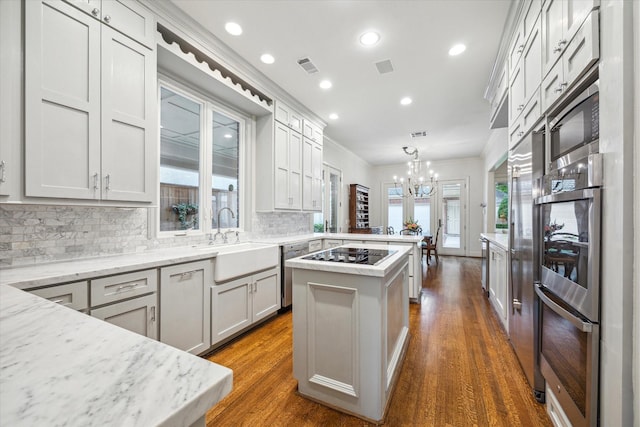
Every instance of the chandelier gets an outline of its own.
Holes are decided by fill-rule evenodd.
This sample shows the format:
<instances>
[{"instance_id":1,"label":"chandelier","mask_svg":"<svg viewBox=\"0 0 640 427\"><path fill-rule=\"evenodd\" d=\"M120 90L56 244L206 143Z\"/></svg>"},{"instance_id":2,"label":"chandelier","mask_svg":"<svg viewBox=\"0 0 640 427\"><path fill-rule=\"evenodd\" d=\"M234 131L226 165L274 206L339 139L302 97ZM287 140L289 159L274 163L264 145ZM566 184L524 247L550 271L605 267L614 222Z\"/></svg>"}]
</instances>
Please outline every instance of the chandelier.
<instances>
[{"instance_id":1,"label":"chandelier","mask_svg":"<svg viewBox=\"0 0 640 427\"><path fill-rule=\"evenodd\" d=\"M409 168L407 173L406 186L406 193L405 190L405 178L394 176L394 187L402 189L402 197L430 197L436 190L436 186L438 182L438 174L429 169L429 181L425 182L422 170L422 163L420 160L417 147L402 147L405 154L413 157L412 161L406 162ZM430 162L426 162L426 169L430 167Z\"/></svg>"}]
</instances>

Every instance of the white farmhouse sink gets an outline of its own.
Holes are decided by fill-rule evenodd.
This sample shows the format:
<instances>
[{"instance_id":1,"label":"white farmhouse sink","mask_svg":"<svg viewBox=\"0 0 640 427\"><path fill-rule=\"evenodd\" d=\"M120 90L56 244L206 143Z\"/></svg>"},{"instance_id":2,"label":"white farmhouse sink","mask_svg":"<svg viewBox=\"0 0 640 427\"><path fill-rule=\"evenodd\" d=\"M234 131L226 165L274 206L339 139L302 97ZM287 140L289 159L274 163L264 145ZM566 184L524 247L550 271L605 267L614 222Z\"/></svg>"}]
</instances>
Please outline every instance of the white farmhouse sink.
<instances>
[{"instance_id":1,"label":"white farmhouse sink","mask_svg":"<svg viewBox=\"0 0 640 427\"><path fill-rule=\"evenodd\" d=\"M232 278L243 276L278 265L279 257L279 247L276 245L257 243L240 243L220 246L216 246L218 253L214 260L214 281L217 282L225 281Z\"/></svg>"}]
</instances>

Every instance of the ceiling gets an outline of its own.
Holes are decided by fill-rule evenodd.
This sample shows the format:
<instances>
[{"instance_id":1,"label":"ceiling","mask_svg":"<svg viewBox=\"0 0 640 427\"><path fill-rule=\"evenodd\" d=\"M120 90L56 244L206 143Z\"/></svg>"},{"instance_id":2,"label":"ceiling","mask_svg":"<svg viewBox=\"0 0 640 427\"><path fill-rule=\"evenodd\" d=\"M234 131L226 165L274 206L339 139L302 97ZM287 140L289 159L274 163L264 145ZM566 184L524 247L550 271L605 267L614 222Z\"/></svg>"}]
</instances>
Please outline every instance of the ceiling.
<instances>
[{"instance_id":1,"label":"ceiling","mask_svg":"<svg viewBox=\"0 0 640 427\"><path fill-rule=\"evenodd\" d=\"M374 165L392 164L408 160L401 147L406 145L419 147L421 160L439 160L480 155L489 135L489 103L483 97L497 53L511 2L506 0L415 0L411 1L319 0L217 0L211 1L171 0L179 7L301 103L328 123L324 134ZM380 43L370 47L362 46L357 38L371 28L381 35ZM309 57L320 71L310 75L297 64L297 59ZM240 36L232 36L223 29L229 20L240 24L244 30ZM374 63L390 59L395 71L380 75ZM448 56L448 50L456 43L464 43L468 49L459 56ZM259 61L263 52L275 56L275 63L267 65ZM319 88L319 81L329 79L334 85L328 90ZM412 139L409 133L426 130L427 136ZM410 96L414 102L406 106L400 105L400 98ZM337 120L329 119L331 112L340 115Z\"/></svg>"}]
</instances>

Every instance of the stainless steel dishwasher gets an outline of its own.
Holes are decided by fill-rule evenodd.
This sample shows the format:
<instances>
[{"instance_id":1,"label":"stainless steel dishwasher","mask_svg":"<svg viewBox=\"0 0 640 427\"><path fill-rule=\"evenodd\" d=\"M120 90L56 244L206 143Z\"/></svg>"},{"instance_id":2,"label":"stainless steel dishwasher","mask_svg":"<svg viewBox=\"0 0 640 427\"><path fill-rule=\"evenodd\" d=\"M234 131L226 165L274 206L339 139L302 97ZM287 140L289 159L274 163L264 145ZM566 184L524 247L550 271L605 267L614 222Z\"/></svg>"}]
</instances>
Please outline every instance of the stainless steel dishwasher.
<instances>
[{"instance_id":1,"label":"stainless steel dishwasher","mask_svg":"<svg viewBox=\"0 0 640 427\"><path fill-rule=\"evenodd\" d=\"M285 261L292 258L300 257L309 253L308 246L308 242L306 242L283 245L281 247L281 274L282 280L281 299L282 297L281 304L283 309L292 305L292 269L288 267L285 267Z\"/></svg>"}]
</instances>

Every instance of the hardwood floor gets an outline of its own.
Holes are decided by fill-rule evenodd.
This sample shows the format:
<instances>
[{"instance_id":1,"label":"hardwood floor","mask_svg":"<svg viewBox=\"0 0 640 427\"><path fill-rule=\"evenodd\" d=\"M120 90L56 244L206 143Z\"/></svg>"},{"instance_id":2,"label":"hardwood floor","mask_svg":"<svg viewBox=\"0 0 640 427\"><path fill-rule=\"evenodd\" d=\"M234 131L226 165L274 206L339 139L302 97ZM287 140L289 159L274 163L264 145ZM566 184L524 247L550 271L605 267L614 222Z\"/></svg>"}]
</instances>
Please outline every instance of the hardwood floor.
<instances>
[{"instance_id":1,"label":"hardwood floor","mask_svg":"<svg viewBox=\"0 0 640 427\"><path fill-rule=\"evenodd\" d=\"M439 265L430 267L423 280L422 304L410 304L410 341L407 353L390 405L384 426L551 426L544 407L536 402L505 334L487 299L480 290L480 259L441 256ZM296 395L297 382L292 377L292 318L289 312L269 321L257 329L237 339L210 356L209 360L231 368L234 372L233 392L206 414L207 426L363 426L371 424L352 416L346 415Z\"/></svg>"}]
</instances>

